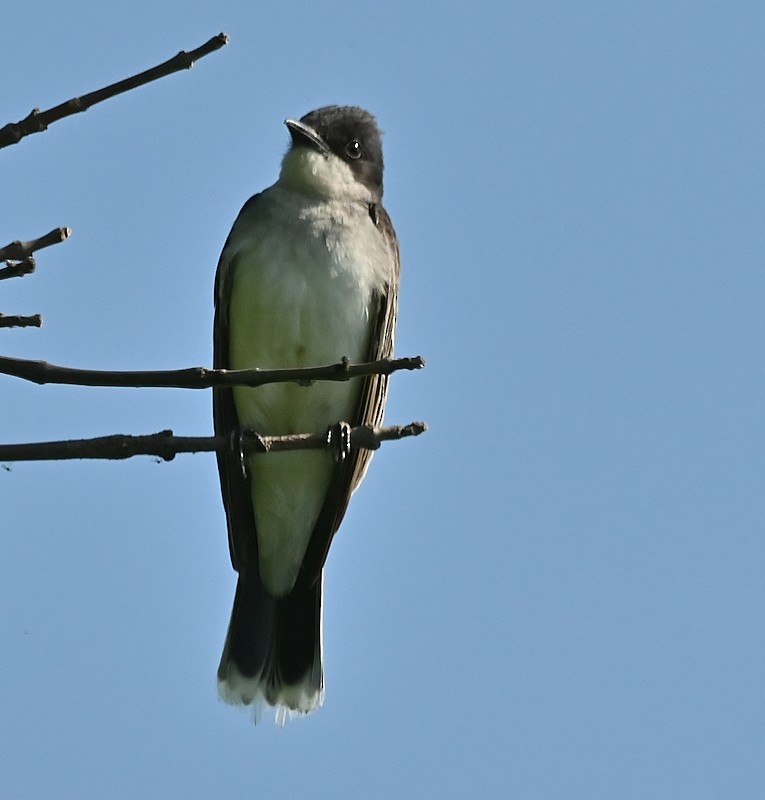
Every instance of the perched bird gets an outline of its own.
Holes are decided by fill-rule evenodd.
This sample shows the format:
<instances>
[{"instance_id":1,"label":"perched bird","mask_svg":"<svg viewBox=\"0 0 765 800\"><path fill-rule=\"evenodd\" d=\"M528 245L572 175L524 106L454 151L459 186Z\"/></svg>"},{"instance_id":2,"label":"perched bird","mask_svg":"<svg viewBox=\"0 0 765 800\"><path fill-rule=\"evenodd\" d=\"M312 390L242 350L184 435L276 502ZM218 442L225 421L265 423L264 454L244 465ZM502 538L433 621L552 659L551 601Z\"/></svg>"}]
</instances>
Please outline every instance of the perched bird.
<instances>
[{"instance_id":1,"label":"perched bird","mask_svg":"<svg viewBox=\"0 0 765 800\"><path fill-rule=\"evenodd\" d=\"M224 246L217 269L215 289L214 359L215 368L290 368L371 360L392 355L399 279L399 255L396 235L383 205L383 161L380 132L373 116L361 108L327 106L285 123L292 139L276 183L245 203ZM275 707L278 724L294 713L308 713L320 707L324 694L322 655L322 572L331 541L342 520L351 495L364 476L372 452L367 450L309 450L242 456L236 446L237 432L246 429L269 435L328 431L342 421L352 425L381 423L388 378L375 375L346 382L284 383L256 387L217 388L212 392L215 434L231 435L232 448L217 455L231 557L238 579L231 619L218 672L221 699L234 704Z\"/></svg>"}]
</instances>

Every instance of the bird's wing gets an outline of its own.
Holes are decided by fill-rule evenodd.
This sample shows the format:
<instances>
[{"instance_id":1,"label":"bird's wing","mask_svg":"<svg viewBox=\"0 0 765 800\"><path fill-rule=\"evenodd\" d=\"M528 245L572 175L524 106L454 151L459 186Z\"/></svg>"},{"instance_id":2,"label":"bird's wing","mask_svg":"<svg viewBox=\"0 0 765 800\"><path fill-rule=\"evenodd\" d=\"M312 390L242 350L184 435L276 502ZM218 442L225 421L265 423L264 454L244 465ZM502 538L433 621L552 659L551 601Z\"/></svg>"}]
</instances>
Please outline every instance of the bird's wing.
<instances>
[{"instance_id":1,"label":"bird's wing","mask_svg":"<svg viewBox=\"0 0 765 800\"><path fill-rule=\"evenodd\" d=\"M255 558L257 543L249 480L245 472L245 466L235 447L229 447L223 452L218 452L217 457L223 502L226 513L230 553L233 567L239 572ZM219 369L229 368L229 307L234 273L237 262L237 253L231 246L238 225L257 205L261 196L257 194L249 199L242 209L223 248L217 268L214 295L215 306L214 329L214 368ZM215 434L229 436L240 428L231 387L214 387L213 392L213 417Z\"/></svg>"},{"instance_id":2,"label":"bird's wing","mask_svg":"<svg viewBox=\"0 0 765 800\"><path fill-rule=\"evenodd\" d=\"M319 579L332 539L341 523L352 494L363 478L373 452L365 449L354 449L344 461L338 464L309 543L300 572L299 579L312 583ZM400 261L397 237L388 214L380 204L370 204L370 215L385 243L389 253L390 265L388 281L378 297L377 317L368 355L370 361L392 356L397 312L400 271ZM347 420L352 426L365 425L381 425L388 386L388 375L372 375L365 378L357 409L352 420Z\"/></svg>"}]
</instances>

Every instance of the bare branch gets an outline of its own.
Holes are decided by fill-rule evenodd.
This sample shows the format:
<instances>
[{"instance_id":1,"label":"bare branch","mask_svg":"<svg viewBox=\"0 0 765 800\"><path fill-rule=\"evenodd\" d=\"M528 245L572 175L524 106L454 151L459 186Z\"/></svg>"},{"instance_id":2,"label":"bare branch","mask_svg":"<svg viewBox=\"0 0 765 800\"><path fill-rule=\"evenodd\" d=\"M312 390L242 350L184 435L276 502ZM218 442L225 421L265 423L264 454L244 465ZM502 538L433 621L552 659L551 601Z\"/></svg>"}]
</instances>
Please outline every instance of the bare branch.
<instances>
[{"instance_id":1,"label":"bare branch","mask_svg":"<svg viewBox=\"0 0 765 800\"><path fill-rule=\"evenodd\" d=\"M155 434L142 436L115 435L90 439L0 445L0 462L23 461L83 459L124 459L139 455L150 455L169 461L179 453L186 453L224 451L233 446L239 447L239 440L232 444L231 436L197 437L175 437L170 429ZM262 436L247 430L241 437L242 453L263 453L310 449L326 449L330 447L327 433L309 434L296 434L285 436ZM383 441L396 440L423 433L427 428L424 422L413 422L407 425L382 427L360 426L351 429L350 445L353 449L377 449Z\"/></svg>"},{"instance_id":2,"label":"bare branch","mask_svg":"<svg viewBox=\"0 0 765 800\"><path fill-rule=\"evenodd\" d=\"M33 273L36 267L36 263L33 256L29 256L15 263L7 262L8 266L0 269L0 280L16 277L21 277Z\"/></svg>"},{"instance_id":3,"label":"bare branch","mask_svg":"<svg viewBox=\"0 0 765 800\"><path fill-rule=\"evenodd\" d=\"M41 327L42 323L42 319L41 315L37 314L29 316L11 315L5 315L0 312L0 328L19 327Z\"/></svg>"},{"instance_id":4,"label":"bare branch","mask_svg":"<svg viewBox=\"0 0 765 800\"><path fill-rule=\"evenodd\" d=\"M65 241L71 234L71 229L62 227L53 230L43 236L33 240L24 242L18 240L10 243L0 249L0 261L5 260L12 260L16 261L28 258L35 252L46 247Z\"/></svg>"},{"instance_id":5,"label":"bare branch","mask_svg":"<svg viewBox=\"0 0 765 800\"><path fill-rule=\"evenodd\" d=\"M85 111L92 106L105 100L181 70L190 68L195 61L223 47L228 41L228 37L222 33L191 52L182 51L172 58L150 69L108 86L85 95L73 98L59 105L45 111L34 110L25 118L17 123L9 123L0 129L0 148L15 144L27 135L45 130L51 123L73 114Z\"/></svg>"},{"instance_id":6,"label":"bare branch","mask_svg":"<svg viewBox=\"0 0 765 800\"><path fill-rule=\"evenodd\" d=\"M18 240L10 243L0 249L0 262L6 261L7 266L0 269L0 280L16 277L20 277L34 272L36 264L32 254L41 249L66 240L71 233L71 228L57 228L40 237L33 240L23 242ZM31 316L7 315L0 314L0 328L15 327L40 327L42 323L42 317L38 314Z\"/></svg>"},{"instance_id":7,"label":"bare branch","mask_svg":"<svg viewBox=\"0 0 765 800\"><path fill-rule=\"evenodd\" d=\"M205 389L215 386L258 386L271 383L288 382L310 383L316 380L345 381L355 377L373 374L387 375L399 370L414 370L424 367L424 359L418 356L394 359L381 359L370 363L350 364L346 358L337 364L307 368L262 370L258 369L238 370L215 370L202 367L162 371L109 371L77 369L53 365L43 361L26 360L0 356L0 372L39 384L53 383L86 386L150 388L178 388Z\"/></svg>"}]
</instances>

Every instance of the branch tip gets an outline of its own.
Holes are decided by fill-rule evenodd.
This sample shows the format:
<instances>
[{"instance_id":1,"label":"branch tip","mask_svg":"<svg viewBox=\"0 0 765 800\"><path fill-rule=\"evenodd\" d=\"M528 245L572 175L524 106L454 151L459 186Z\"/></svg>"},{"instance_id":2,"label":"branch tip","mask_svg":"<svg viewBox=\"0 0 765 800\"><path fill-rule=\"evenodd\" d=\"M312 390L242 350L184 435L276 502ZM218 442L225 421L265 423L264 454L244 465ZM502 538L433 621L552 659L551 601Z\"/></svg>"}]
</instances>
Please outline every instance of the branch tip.
<instances>
[{"instance_id":1,"label":"branch tip","mask_svg":"<svg viewBox=\"0 0 765 800\"><path fill-rule=\"evenodd\" d=\"M219 49L228 43L228 37L222 33L213 37L201 46L189 52L182 51L170 59L152 68L110 85L84 95L72 98L56 106L44 111L34 108L24 119L16 123L9 123L0 128L0 149L15 144L28 135L46 130L50 124L63 118L86 110L92 106L105 100L191 66L197 60Z\"/></svg>"},{"instance_id":2,"label":"branch tip","mask_svg":"<svg viewBox=\"0 0 765 800\"><path fill-rule=\"evenodd\" d=\"M39 250L65 241L72 234L72 229L68 227L62 227L54 229L40 237L29 241L24 241L16 240L1 248L0 249L0 261L18 261L29 257L35 252Z\"/></svg>"},{"instance_id":3,"label":"branch tip","mask_svg":"<svg viewBox=\"0 0 765 800\"><path fill-rule=\"evenodd\" d=\"M212 452L225 452L232 447L231 436L223 435L208 437L175 437L170 429L146 436L113 435L89 439L0 445L0 462L85 459L124 459L138 455L150 455L170 462L179 453ZM285 436L266 436L245 430L234 446L246 453L265 453L312 449L328 449L327 432L311 434L293 434ZM424 423L416 422L408 425L384 427L358 426L350 430L351 446L356 449L378 449L381 443L417 435L425 430Z\"/></svg>"},{"instance_id":4,"label":"branch tip","mask_svg":"<svg viewBox=\"0 0 765 800\"><path fill-rule=\"evenodd\" d=\"M10 315L5 315L0 313L0 328L19 327L41 327L42 323L42 318L40 314L30 315L32 316Z\"/></svg>"},{"instance_id":5,"label":"branch tip","mask_svg":"<svg viewBox=\"0 0 765 800\"><path fill-rule=\"evenodd\" d=\"M52 383L74 385L110 387L207 389L212 387L257 386L274 383L295 382L308 386L315 380L346 381L352 378L374 374L389 375L396 371L422 368L423 362L421 357L386 358L367 363L353 364L342 361L338 364L304 368L263 370L259 369L237 370L217 370L200 367L161 371L110 371L77 369L54 365L43 361L18 359L0 355L0 372L40 384Z\"/></svg>"}]
</instances>

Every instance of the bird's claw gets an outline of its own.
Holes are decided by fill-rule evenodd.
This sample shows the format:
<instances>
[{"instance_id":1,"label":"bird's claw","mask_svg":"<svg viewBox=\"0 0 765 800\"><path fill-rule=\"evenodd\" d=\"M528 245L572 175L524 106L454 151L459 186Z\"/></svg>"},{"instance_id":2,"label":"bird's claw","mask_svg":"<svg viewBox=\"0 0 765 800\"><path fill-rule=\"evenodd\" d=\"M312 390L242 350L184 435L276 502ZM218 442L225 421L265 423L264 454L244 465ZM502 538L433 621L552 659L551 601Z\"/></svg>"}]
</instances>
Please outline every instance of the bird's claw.
<instances>
[{"instance_id":1,"label":"bird's claw","mask_svg":"<svg viewBox=\"0 0 765 800\"><path fill-rule=\"evenodd\" d=\"M247 466L244 449L244 429L238 428L231 432L230 441L230 450L236 454L242 474L245 479L248 477L247 472Z\"/></svg>"},{"instance_id":2,"label":"bird's claw","mask_svg":"<svg viewBox=\"0 0 765 800\"><path fill-rule=\"evenodd\" d=\"M333 455L336 462L340 463L344 462L351 452L351 426L346 422L341 421L329 427L327 434L327 446L333 451Z\"/></svg>"}]
</instances>

